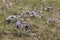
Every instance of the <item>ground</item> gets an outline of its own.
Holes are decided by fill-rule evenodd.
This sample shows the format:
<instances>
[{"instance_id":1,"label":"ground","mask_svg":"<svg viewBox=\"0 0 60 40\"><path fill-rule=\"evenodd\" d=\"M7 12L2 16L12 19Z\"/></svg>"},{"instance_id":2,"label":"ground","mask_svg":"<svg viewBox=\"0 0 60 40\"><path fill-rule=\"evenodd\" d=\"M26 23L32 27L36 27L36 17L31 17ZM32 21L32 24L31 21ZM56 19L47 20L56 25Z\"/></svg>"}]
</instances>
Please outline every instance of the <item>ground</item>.
<instances>
[{"instance_id":1,"label":"ground","mask_svg":"<svg viewBox=\"0 0 60 40\"><path fill-rule=\"evenodd\" d=\"M60 0L47 0L44 2L44 6L41 4L41 0L5 0L7 1L3 0L0 0L0 40L60 40L60 20L58 18L60 15ZM20 12L25 10L26 11L31 11L35 9L37 9L37 13L41 7L42 8L43 8L47 6L48 5L49 5L53 7L53 9L49 12L48 12L45 10L43 10L44 17L41 19L34 17L36 18L25 18L25 21L29 23L31 27L30 28L31 32L22 33L25 32L25 28L22 28L16 31L15 30L14 24L13 23L9 24L6 23L5 19L10 15L14 14L15 12L15 14L22 13ZM54 24L54 26L51 25L53 24L47 24L46 22L48 21L46 20L50 18L54 20L56 20L56 24ZM32 35L33 35L33 36L32 37Z\"/></svg>"}]
</instances>

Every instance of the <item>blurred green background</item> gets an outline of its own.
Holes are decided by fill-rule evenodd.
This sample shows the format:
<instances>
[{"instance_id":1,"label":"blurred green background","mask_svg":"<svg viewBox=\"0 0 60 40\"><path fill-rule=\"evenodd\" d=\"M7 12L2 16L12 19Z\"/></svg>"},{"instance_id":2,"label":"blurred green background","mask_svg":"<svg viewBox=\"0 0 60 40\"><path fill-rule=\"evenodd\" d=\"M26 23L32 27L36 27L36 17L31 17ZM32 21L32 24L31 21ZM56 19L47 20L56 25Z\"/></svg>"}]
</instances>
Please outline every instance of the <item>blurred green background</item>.
<instances>
[{"instance_id":1,"label":"blurred green background","mask_svg":"<svg viewBox=\"0 0 60 40\"><path fill-rule=\"evenodd\" d=\"M23 27L19 30L15 31L15 28L13 23L9 24L6 24L6 23L5 19L10 15L14 14L15 12L15 14L22 13L20 12L25 10L26 12L27 10L31 11L35 9L37 9L37 13L38 12L41 10L38 11L38 9L42 8L43 7L44 8L42 4L41 5L41 0L0 0L0 40L60 40L60 20L58 20L58 18L60 15L60 0L46 0L44 3L45 6L49 6L48 5L53 7L52 11L50 12L46 12L48 11L43 10L44 17L42 19L36 18L26 18L26 20L25 21L29 23L31 27L30 28L31 32L22 33L25 32L25 28ZM49 19L50 18L54 20L57 20L57 23L55 24L46 24L48 18ZM56 16L53 16L54 15ZM55 26L52 26L53 25Z\"/></svg>"}]
</instances>

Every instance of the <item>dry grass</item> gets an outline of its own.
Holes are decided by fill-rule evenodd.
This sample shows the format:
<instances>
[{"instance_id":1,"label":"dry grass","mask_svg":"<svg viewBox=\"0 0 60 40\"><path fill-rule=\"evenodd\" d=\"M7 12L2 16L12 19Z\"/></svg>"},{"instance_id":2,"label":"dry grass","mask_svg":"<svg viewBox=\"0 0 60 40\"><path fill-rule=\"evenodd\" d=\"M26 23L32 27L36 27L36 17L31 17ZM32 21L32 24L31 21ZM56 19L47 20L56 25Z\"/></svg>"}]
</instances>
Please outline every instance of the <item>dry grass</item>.
<instances>
[{"instance_id":1,"label":"dry grass","mask_svg":"<svg viewBox=\"0 0 60 40\"><path fill-rule=\"evenodd\" d=\"M60 0L56 0L52 2L52 0L47 0L44 4L45 6L49 5L53 7L52 11L50 12L46 12L48 11L43 10L44 17L42 19L34 18L29 18L25 19L27 23L28 22L31 26L30 28L31 32L23 33L25 29L26 28L22 28L19 30L15 31L15 28L13 23L9 24L10 25L6 24L5 20L8 16L14 14L15 12L16 14L21 12L19 11L27 10L31 11L35 9L38 9L42 7L41 0L8 0L5 2L4 0L0 0L0 40L60 40L60 20L58 20L58 18L60 15ZM49 19L50 18L54 20L57 20L57 22L58 23L54 24L55 26L50 25L52 24L46 24L47 19ZM36 34L34 36L30 36L34 33ZM56 16L53 16L54 15Z\"/></svg>"}]
</instances>

